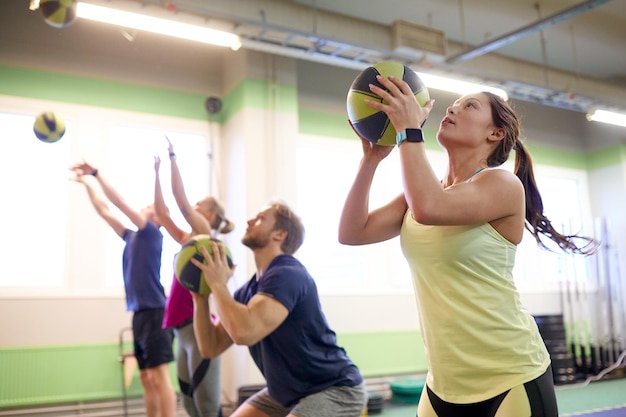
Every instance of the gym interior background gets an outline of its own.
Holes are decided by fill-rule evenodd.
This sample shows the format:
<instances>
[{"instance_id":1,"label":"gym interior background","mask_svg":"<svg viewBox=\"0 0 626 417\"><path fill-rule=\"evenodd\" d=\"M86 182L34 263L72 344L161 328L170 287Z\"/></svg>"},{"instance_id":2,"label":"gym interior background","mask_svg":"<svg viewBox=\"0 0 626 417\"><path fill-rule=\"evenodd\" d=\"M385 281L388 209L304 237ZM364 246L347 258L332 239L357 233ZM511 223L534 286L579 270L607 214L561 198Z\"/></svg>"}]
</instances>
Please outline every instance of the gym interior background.
<instances>
[{"instance_id":1,"label":"gym interior background","mask_svg":"<svg viewBox=\"0 0 626 417\"><path fill-rule=\"evenodd\" d=\"M35 408L64 407L66 414L89 413L90 404L113 402L111 415L118 415L123 394L132 399L142 395L136 375L125 391L119 355L129 348L123 332L131 323L126 312L120 270L120 242L91 211L85 196L68 180L70 163L83 157L92 162L138 204L149 204L153 190L153 155L166 152L164 134L173 139L190 198L199 198L209 191L223 199L230 217L239 227L225 239L239 267L230 285L238 286L253 273L253 263L239 242L245 220L274 195L283 198L302 215L308 234L299 256L319 283L324 310L340 341L368 379L369 386L389 396L389 382L397 378L424 374L425 366L411 284L397 241L361 248L340 247L336 239L337 218L360 156L360 146L347 123L345 100L348 87L366 60L407 59L405 48L381 48L377 38L367 50L353 40L360 34L364 43L393 25L356 15L332 29L360 27L361 32L329 35L325 45L344 43L363 54L342 58L323 49L324 19L337 19L338 11L320 9L327 4L280 0L228 2L173 1L175 8L201 14L213 6L219 26L236 20L245 45L236 51L79 20L64 29L47 26L39 12L29 10L29 0L7 0L0 7L0 111L4 161L0 166L2 273L0 277L0 415L33 415ZM565 230L584 231L604 239L599 255L581 259L538 250L530 237L519 247L516 277L525 305L534 315L563 321L563 334L574 355L591 346L609 352L615 361L625 346L626 218L626 128L589 122L581 109L591 103L626 104L625 76L599 77L600 60L613 65L625 56L596 57L601 48L564 48L580 62L567 72L550 64L565 66L556 49L542 55L542 38L556 41L563 22L526 36L521 42L535 41L530 52L510 50L523 58L490 52L474 60L451 65L433 53L409 57L412 64L466 73L470 79L488 73L487 80L511 87L512 100L523 121L523 133L537 167L537 178L549 213ZM263 383L245 348L234 347L224 354L223 388L225 405L237 403L240 388ZM69 128L57 144L40 143L31 131L34 117L44 110L63 115ZM439 120L457 95L432 89L436 105L425 127L428 151L441 170L444 157L434 137ZM573 28L582 17L613 23L625 7L622 1L584 2L595 8L569 20ZM388 163L371 202L376 204L401 191L396 164ZM560 366L563 385L585 380L570 356ZM176 243L165 241L162 281L168 289ZM308 49L291 41L308 33L320 49ZM208 97L220 98L223 107L216 114L206 110ZM447 40L450 55L464 47L459 36ZM494 28L493 37L524 25ZM460 2L447 2L450 12L459 13ZM289 37L281 38L290 25L301 25ZM560 10L576 4L562 0ZM256 24L268 31L251 33ZM387 9L404 6L392 1ZM146 2L162 8L166 2ZM413 16L398 10L394 16ZM466 40L478 35L468 30Z\"/></svg>"}]
</instances>

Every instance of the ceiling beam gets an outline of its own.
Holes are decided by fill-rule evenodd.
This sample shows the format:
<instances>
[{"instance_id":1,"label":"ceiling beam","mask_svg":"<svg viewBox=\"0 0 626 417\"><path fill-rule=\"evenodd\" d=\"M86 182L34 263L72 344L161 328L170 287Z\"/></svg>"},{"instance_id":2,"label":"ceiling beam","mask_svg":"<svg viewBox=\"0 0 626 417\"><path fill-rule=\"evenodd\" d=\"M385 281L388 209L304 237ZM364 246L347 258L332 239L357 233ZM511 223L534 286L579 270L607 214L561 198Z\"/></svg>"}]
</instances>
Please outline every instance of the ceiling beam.
<instances>
[{"instance_id":1,"label":"ceiling beam","mask_svg":"<svg viewBox=\"0 0 626 417\"><path fill-rule=\"evenodd\" d=\"M489 53L532 33L540 31L563 21L568 20L576 16L594 8L602 5L612 0L589 0L573 6L562 11L542 19L538 21L484 43L472 49L451 56L445 59L447 63L452 64L467 60Z\"/></svg>"},{"instance_id":2,"label":"ceiling beam","mask_svg":"<svg viewBox=\"0 0 626 417\"><path fill-rule=\"evenodd\" d=\"M592 106L600 105L621 108L626 101L626 88L571 72L561 70L484 51L477 59L462 61L454 64L447 62L445 56L447 52L461 56L464 52L465 44L446 39L446 53L432 54L421 48L423 37L409 31L410 36L397 36L397 23L386 25L309 7L286 0L176 0L178 10L205 17L209 25L215 18L231 23L231 28L221 28L235 32L241 37L243 48L359 70L372 63L384 60L398 60L425 72L446 72L452 75L472 77L507 89L512 97L541 103L551 106L586 111ZM605 3L611 0L594 0L585 2L547 18L528 27L527 31L539 29ZM125 2L129 0L88 0L112 3ZM143 0L157 3L163 0ZM422 67L424 61L430 65Z\"/></svg>"}]
</instances>

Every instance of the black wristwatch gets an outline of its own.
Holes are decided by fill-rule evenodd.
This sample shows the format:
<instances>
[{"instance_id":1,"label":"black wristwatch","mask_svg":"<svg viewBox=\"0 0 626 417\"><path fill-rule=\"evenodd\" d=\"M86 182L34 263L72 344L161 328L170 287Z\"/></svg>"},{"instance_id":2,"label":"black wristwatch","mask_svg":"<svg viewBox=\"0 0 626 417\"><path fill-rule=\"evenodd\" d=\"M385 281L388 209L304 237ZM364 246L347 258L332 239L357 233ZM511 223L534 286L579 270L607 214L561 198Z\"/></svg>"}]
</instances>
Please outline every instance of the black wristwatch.
<instances>
[{"instance_id":1,"label":"black wristwatch","mask_svg":"<svg viewBox=\"0 0 626 417\"><path fill-rule=\"evenodd\" d=\"M399 145L405 141L410 142L423 142L424 140L423 134L421 129L407 129L396 133L396 143L398 147Z\"/></svg>"}]
</instances>

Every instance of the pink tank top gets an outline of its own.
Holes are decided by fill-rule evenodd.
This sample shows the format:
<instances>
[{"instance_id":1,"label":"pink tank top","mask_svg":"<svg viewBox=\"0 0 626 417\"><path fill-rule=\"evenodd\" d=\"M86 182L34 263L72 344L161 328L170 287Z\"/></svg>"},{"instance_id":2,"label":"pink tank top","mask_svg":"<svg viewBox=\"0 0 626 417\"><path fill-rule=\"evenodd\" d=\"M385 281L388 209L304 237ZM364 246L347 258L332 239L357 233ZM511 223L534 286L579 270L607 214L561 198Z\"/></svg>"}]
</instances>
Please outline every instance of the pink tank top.
<instances>
[{"instance_id":1,"label":"pink tank top","mask_svg":"<svg viewBox=\"0 0 626 417\"><path fill-rule=\"evenodd\" d=\"M171 287L169 296L166 301L166 305L165 310L162 327L165 328L175 327L193 319L193 300L191 295L188 290L179 283L178 279L174 276Z\"/></svg>"}]
</instances>

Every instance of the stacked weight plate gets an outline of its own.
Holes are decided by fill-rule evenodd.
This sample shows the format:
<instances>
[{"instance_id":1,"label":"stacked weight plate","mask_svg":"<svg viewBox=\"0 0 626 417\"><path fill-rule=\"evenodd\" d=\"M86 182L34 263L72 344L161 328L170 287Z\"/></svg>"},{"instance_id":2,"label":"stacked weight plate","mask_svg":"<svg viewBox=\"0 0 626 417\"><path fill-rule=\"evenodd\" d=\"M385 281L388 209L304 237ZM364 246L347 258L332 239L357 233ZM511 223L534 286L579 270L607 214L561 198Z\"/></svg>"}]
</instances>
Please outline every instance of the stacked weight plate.
<instances>
[{"instance_id":1,"label":"stacked weight plate","mask_svg":"<svg viewBox=\"0 0 626 417\"><path fill-rule=\"evenodd\" d=\"M563 315L544 315L534 317L541 335L548 351L552 362L552 369L555 385L560 385L575 382L578 378L574 358L568 349L566 341L566 333L563 319Z\"/></svg>"},{"instance_id":2,"label":"stacked weight plate","mask_svg":"<svg viewBox=\"0 0 626 417\"><path fill-rule=\"evenodd\" d=\"M384 398L382 394L372 392L368 392L368 397L367 410L369 415L379 414L382 413L384 404Z\"/></svg>"}]
</instances>

